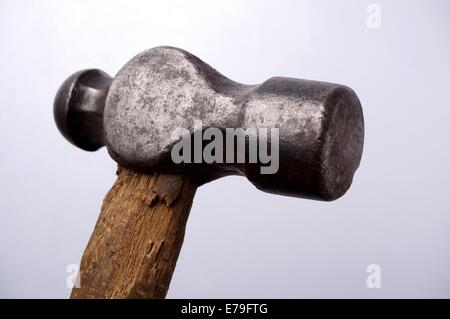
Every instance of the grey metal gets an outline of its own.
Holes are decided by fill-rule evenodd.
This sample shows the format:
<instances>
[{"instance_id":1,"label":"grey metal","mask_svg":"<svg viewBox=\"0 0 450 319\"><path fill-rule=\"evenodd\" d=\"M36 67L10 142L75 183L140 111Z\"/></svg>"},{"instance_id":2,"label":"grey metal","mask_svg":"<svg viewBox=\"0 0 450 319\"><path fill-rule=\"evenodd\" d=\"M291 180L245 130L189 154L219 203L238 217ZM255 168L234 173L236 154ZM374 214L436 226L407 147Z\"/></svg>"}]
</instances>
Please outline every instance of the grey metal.
<instances>
[{"instance_id":1,"label":"grey metal","mask_svg":"<svg viewBox=\"0 0 450 319\"><path fill-rule=\"evenodd\" d=\"M138 54L121 69L113 79L100 70L85 70L74 74L64 82L57 94L54 105L55 119L59 129L70 142L86 150L95 150L105 144L112 159L124 166L146 172L154 171L171 173L192 174L202 183L230 174L244 175L258 188L264 191L278 194L322 200L333 200L343 195L351 185L354 174L359 165L362 154L364 135L364 121L360 102L353 90L344 85L283 77L273 77L258 85L245 85L230 80L193 55L183 50L171 47L157 47ZM172 132L179 127L188 129L194 134L194 120L202 120L203 129L211 127L221 128L279 128L279 170L274 174L260 174L261 163L191 163L175 164L170 157L172 146L177 142L171 138Z\"/></svg>"}]
</instances>

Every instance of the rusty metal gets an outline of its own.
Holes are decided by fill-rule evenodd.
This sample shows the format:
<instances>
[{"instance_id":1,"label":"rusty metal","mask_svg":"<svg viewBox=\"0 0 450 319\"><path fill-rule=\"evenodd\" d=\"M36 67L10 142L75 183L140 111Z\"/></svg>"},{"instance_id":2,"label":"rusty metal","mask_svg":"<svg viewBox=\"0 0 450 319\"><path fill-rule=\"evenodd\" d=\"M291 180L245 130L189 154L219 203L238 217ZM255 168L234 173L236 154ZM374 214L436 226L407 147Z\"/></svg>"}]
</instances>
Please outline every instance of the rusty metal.
<instances>
[{"instance_id":1,"label":"rusty metal","mask_svg":"<svg viewBox=\"0 0 450 319\"><path fill-rule=\"evenodd\" d=\"M138 54L122 68L114 78L99 70L86 70L75 73L64 82L57 94L54 105L55 120L62 134L71 142L82 149L93 151L104 145L113 159L123 166L148 172L154 171L187 174L193 174L202 183L230 174L244 175L258 188L264 191L278 194L322 200L333 200L343 195L351 185L354 174L359 165L363 149L364 131L363 115L359 99L352 89L338 84L282 77L273 77L258 85L245 85L230 80L193 55L183 50L171 47L157 47ZM170 152L175 142L170 135L178 127L188 128L193 136L195 120L202 120L204 130L209 127L226 128L275 127L279 129L279 170L274 174L260 174L261 163L192 163L176 164L171 160Z\"/></svg>"}]
</instances>

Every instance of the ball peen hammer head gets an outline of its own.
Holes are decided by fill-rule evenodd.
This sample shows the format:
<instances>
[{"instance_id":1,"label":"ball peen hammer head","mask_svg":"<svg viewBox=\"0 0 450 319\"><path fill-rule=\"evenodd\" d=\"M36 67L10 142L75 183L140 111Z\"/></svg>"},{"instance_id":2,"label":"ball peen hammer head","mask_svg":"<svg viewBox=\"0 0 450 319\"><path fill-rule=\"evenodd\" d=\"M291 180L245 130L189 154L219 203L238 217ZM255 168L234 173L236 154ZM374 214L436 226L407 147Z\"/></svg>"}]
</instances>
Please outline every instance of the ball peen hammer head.
<instances>
[{"instance_id":1,"label":"ball peen hammer head","mask_svg":"<svg viewBox=\"0 0 450 319\"><path fill-rule=\"evenodd\" d=\"M333 200L343 195L351 185L354 174L359 165L363 150L364 124L362 109L357 95L348 87L337 84L291 78L273 77L258 85L245 85L230 80L193 55L183 50L170 47L158 47L140 53L127 63L114 78L99 70L92 69L78 72L69 77L62 85L55 98L54 111L55 120L60 131L71 143L85 150L94 151L105 144L113 160L126 167L147 172L157 171L161 172L194 175L201 184L226 175L244 175L259 189L272 193L321 200ZM179 141L173 139L172 133L179 127L188 129L192 136L209 128L218 128L224 132L227 128L257 129L266 128L277 128L279 133L279 168L274 174L261 174L261 162L227 163L174 163L170 157L173 146ZM195 127L195 121L201 120L202 128ZM249 145L251 138L245 138L245 144Z\"/></svg>"}]
</instances>

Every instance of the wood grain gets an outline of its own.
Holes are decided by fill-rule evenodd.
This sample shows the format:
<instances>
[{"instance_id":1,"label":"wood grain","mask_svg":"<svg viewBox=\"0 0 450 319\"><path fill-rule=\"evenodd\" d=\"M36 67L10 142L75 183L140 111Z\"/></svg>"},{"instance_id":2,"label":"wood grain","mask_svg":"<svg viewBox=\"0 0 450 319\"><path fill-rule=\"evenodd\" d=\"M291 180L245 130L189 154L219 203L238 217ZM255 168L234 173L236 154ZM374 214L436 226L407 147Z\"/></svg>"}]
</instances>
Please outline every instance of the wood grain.
<instances>
[{"instance_id":1,"label":"wood grain","mask_svg":"<svg viewBox=\"0 0 450 319\"><path fill-rule=\"evenodd\" d=\"M99 218L81 261L80 270L80 287L72 290L71 298L165 298L182 244L187 220L197 186L193 179L186 176L158 174L145 175L119 166L117 174L119 178L105 197Z\"/></svg>"}]
</instances>

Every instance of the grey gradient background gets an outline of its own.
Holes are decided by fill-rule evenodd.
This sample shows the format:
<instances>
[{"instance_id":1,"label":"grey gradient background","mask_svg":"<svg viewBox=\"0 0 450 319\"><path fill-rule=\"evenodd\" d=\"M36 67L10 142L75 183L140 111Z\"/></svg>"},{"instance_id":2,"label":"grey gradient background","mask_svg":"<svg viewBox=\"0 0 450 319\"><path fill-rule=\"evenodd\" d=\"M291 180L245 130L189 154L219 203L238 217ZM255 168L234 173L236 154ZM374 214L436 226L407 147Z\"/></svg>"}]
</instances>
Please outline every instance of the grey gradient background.
<instances>
[{"instance_id":1,"label":"grey gradient background","mask_svg":"<svg viewBox=\"0 0 450 319\"><path fill-rule=\"evenodd\" d=\"M57 88L68 75L82 68L99 68L113 75L132 57L142 50L160 45L178 46L195 54L232 79L245 83L257 83L275 75L296 77L342 83L352 87L362 100L366 123L366 135L363 159L350 191L338 201L327 203L271 195L257 190L242 177L229 177L207 184L198 190L188 224L185 241L168 296L172 298L195 297L251 297L292 298L337 297L341 298L450 297L449 120L450 1L373 1L382 8L381 29L368 29L366 23L368 1L0 1L0 278L0 297L66 298L70 292L66 285L66 265L78 263L98 216L103 197L115 179L115 164L104 149L94 153L83 152L65 141L55 127L52 116L52 101ZM366 267L374 262L382 268L382 288L369 290L366 286Z\"/></svg>"}]
</instances>

